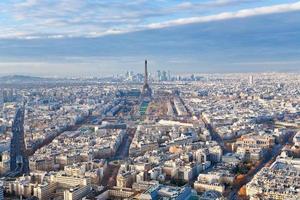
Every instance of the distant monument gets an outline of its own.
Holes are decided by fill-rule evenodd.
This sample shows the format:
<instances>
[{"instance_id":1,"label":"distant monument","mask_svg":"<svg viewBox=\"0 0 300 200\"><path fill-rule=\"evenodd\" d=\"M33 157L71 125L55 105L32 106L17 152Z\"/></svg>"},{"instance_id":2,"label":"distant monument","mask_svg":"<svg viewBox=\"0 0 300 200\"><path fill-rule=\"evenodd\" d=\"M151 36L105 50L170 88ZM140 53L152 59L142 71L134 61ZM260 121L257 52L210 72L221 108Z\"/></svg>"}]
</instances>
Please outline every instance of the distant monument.
<instances>
[{"instance_id":1,"label":"distant monument","mask_svg":"<svg viewBox=\"0 0 300 200\"><path fill-rule=\"evenodd\" d=\"M148 73L147 64L147 60L145 60L145 65L144 80L144 84L142 90L142 97L151 97L152 95L152 91L148 83Z\"/></svg>"}]
</instances>

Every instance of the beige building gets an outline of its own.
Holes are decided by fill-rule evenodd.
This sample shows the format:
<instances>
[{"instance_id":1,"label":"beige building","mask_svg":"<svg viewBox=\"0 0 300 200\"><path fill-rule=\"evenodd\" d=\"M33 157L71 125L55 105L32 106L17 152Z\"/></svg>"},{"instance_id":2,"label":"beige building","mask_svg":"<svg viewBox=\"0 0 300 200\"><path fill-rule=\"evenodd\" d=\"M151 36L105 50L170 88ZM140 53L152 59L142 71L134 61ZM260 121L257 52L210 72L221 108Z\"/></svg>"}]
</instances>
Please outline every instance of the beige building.
<instances>
[{"instance_id":1,"label":"beige building","mask_svg":"<svg viewBox=\"0 0 300 200\"><path fill-rule=\"evenodd\" d=\"M38 197L41 200L47 200L52 198L54 197L53 193L54 195L57 185L58 184L52 183L46 183L45 181L45 183L37 185L38 186L34 187L34 196Z\"/></svg>"},{"instance_id":2,"label":"beige building","mask_svg":"<svg viewBox=\"0 0 300 200\"><path fill-rule=\"evenodd\" d=\"M31 170L44 171L50 171L54 169L54 164L55 166L54 159L52 158L46 158L42 159L30 160L30 168Z\"/></svg>"},{"instance_id":3,"label":"beige building","mask_svg":"<svg viewBox=\"0 0 300 200\"><path fill-rule=\"evenodd\" d=\"M255 175L253 179L246 186L246 192L250 199L259 199L259 197L263 197L264 199L285 200L296 200L300 199L300 190L299 192L300 184L300 159L284 158L279 157L270 167L265 167L259 171L259 173Z\"/></svg>"},{"instance_id":4,"label":"beige building","mask_svg":"<svg viewBox=\"0 0 300 200\"><path fill-rule=\"evenodd\" d=\"M254 134L249 134L241 136L235 144L235 147L239 146L243 147L256 148L273 148L271 147L275 144L275 140L274 136L270 135L261 135L253 133Z\"/></svg>"},{"instance_id":5,"label":"beige building","mask_svg":"<svg viewBox=\"0 0 300 200\"><path fill-rule=\"evenodd\" d=\"M50 182L59 184L58 185L58 187L67 188L76 187L74 186L83 185L90 185L91 183L91 182L90 178L86 177L67 176L66 174L60 173L61 174L51 175L50 180Z\"/></svg>"},{"instance_id":6,"label":"beige building","mask_svg":"<svg viewBox=\"0 0 300 200\"><path fill-rule=\"evenodd\" d=\"M80 200L87 195L91 191L91 187L87 185L85 186L77 186L64 191L64 200Z\"/></svg>"},{"instance_id":7,"label":"beige building","mask_svg":"<svg viewBox=\"0 0 300 200\"><path fill-rule=\"evenodd\" d=\"M135 182L136 172L134 171L130 171L123 173L119 173L117 177L117 187L131 188L132 184Z\"/></svg>"},{"instance_id":8,"label":"beige building","mask_svg":"<svg viewBox=\"0 0 300 200\"><path fill-rule=\"evenodd\" d=\"M2 152L2 160L0 162L0 175L3 174L4 174L10 170L10 160L9 151L4 151L6 152Z\"/></svg>"},{"instance_id":9,"label":"beige building","mask_svg":"<svg viewBox=\"0 0 300 200\"><path fill-rule=\"evenodd\" d=\"M195 182L194 185L194 189L198 192L212 191L210 190L216 191L222 193L225 191L225 186L222 184L215 182L217 183L199 182Z\"/></svg>"}]
</instances>

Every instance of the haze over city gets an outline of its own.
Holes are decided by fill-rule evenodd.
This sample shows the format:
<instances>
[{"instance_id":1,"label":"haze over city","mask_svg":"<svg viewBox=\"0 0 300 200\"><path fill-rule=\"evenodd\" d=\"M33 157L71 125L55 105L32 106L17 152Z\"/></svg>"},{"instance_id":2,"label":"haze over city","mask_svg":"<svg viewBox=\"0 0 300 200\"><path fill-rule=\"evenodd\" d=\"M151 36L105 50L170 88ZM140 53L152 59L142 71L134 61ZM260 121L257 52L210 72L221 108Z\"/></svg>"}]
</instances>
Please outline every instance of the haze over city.
<instances>
[{"instance_id":1,"label":"haze over city","mask_svg":"<svg viewBox=\"0 0 300 200\"><path fill-rule=\"evenodd\" d=\"M152 73L161 68L177 72L263 72L282 71L293 72L300 70L300 40L299 36L300 28L300 2L291 0L270 0L266 1L254 0L175 1L159 0L148 1L144 0L130 1L91 1L69 0L46 1L30 0L25 1L13 0L5 0L0 2L0 75L17 74L49 76L103 76L133 70L142 72L141 61L145 58L149 59Z\"/></svg>"}]
</instances>

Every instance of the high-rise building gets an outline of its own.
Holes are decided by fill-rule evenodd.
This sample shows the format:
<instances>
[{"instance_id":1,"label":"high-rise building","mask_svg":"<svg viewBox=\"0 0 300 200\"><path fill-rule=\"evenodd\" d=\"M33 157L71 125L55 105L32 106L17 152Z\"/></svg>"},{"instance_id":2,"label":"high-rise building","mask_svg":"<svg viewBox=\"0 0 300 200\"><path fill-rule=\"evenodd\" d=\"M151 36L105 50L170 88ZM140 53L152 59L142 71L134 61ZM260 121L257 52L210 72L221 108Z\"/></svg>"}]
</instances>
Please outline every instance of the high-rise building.
<instances>
[{"instance_id":1,"label":"high-rise building","mask_svg":"<svg viewBox=\"0 0 300 200\"><path fill-rule=\"evenodd\" d=\"M253 75L250 75L249 78L249 84L251 85L255 84L254 83Z\"/></svg>"},{"instance_id":2,"label":"high-rise building","mask_svg":"<svg viewBox=\"0 0 300 200\"><path fill-rule=\"evenodd\" d=\"M162 81L167 81L167 72L166 71L162 71Z\"/></svg>"},{"instance_id":3,"label":"high-rise building","mask_svg":"<svg viewBox=\"0 0 300 200\"><path fill-rule=\"evenodd\" d=\"M147 60L145 60L145 65L144 80L144 84L142 90L142 96L145 97L151 97L152 95L152 91L148 83L148 73L147 64Z\"/></svg>"},{"instance_id":4,"label":"high-rise building","mask_svg":"<svg viewBox=\"0 0 300 200\"><path fill-rule=\"evenodd\" d=\"M157 80L160 81L161 81L161 71L159 69L157 72Z\"/></svg>"},{"instance_id":5,"label":"high-rise building","mask_svg":"<svg viewBox=\"0 0 300 200\"><path fill-rule=\"evenodd\" d=\"M12 133L13 133L11 141L10 150L10 170L12 175L15 176L21 175L30 173L29 172L29 160L27 155L26 154L26 147L24 137L24 121L25 109L23 108L18 108L13 122L12 129Z\"/></svg>"}]
</instances>

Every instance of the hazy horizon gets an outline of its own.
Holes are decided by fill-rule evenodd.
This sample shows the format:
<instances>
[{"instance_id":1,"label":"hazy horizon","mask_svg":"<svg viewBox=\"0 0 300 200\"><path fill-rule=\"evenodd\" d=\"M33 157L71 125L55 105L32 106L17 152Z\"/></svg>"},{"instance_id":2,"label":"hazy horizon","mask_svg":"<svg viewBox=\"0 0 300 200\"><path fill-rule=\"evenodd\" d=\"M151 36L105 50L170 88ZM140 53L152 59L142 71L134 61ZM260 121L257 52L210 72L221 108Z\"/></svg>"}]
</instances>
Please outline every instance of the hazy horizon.
<instances>
[{"instance_id":1,"label":"hazy horizon","mask_svg":"<svg viewBox=\"0 0 300 200\"><path fill-rule=\"evenodd\" d=\"M300 72L300 1L290 1L274 0L266 1L256 0L252 1L246 0L241 1L233 0L195 1L172 1L160 0L148 1L144 0L136 1L121 1L87 2L78 0L46 1L41 2L33 0L21 1L4 0L0 4L0 26L3 31L0 35L0 76L16 74L39 76L61 76L75 77L97 76L122 73L129 71L142 72L144 59L149 59L150 73L159 70L169 70L175 73L191 72L198 73L263 72Z\"/></svg>"}]
</instances>

